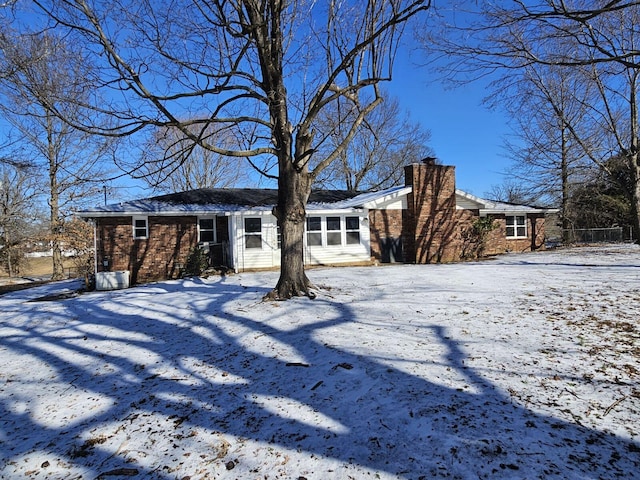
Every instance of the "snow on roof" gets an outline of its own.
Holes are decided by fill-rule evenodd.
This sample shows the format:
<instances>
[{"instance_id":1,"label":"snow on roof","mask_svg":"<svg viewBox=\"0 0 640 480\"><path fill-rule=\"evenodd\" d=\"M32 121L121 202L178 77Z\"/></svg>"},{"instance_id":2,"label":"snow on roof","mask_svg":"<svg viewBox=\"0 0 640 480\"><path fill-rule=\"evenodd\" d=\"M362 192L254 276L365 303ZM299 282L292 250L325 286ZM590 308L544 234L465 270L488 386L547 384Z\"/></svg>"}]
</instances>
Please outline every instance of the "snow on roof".
<instances>
[{"instance_id":1,"label":"snow on roof","mask_svg":"<svg viewBox=\"0 0 640 480\"><path fill-rule=\"evenodd\" d=\"M270 211L277 203L278 194L276 189L244 189L223 188L219 189L200 189L152 197L114 204L109 204L86 209L77 213L82 217L102 217L124 215L177 215L220 214L244 211ZM339 190L316 190L311 193L307 207L308 210L316 211L323 210L353 210L379 207L382 203L399 199L412 191L411 186L398 186L372 192L354 192ZM486 200L457 189L458 204L461 200L472 203L483 214L516 212L531 213L547 213L553 210Z\"/></svg>"},{"instance_id":2,"label":"snow on roof","mask_svg":"<svg viewBox=\"0 0 640 480\"><path fill-rule=\"evenodd\" d=\"M223 188L219 189L201 189L181 192L125 202L94 207L77 212L83 217L147 214L168 215L219 213L236 212L249 210L256 211L270 211L277 202L278 194L276 189L244 189ZM316 190L311 193L308 206L310 209L327 208L359 195L357 192L334 190ZM337 208L349 208L347 207L333 207Z\"/></svg>"},{"instance_id":3,"label":"snow on roof","mask_svg":"<svg viewBox=\"0 0 640 480\"><path fill-rule=\"evenodd\" d=\"M557 211L557 209L553 209L503 202L484 199L458 189L456 189L457 202L458 204L471 202L479 210L481 214L514 213L552 213Z\"/></svg>"},{"instance_id":4,"label":"snow on roof","mask_svg":"<svg viewBox=\"0 0 640 480\"><path fill-rule=\"evenodd\" d=\"M358 193L354 197L340 201L327 204L318 203L316 202L314 206L310 200L312 208L315 206L330 206L337 209L348 209L371 208L377 203L381 201L394 199L411 192L411 187L401 186L397 186L382 190L371 192Z\"/></svg>"}]
</instances>

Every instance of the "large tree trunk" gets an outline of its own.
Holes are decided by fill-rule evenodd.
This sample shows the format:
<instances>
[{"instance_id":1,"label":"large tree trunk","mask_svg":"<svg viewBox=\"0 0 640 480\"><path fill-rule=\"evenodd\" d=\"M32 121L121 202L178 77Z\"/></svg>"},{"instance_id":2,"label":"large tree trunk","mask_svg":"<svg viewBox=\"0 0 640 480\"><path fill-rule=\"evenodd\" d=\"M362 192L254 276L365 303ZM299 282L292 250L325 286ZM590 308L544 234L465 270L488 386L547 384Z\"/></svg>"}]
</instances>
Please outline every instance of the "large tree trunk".
<instances>
[{"instance_id":1,"label":"large tree trunk","mask_svg":"<svg viewBox=\"0 0 640 480\"><path fill-rule=\"evenodd\" d=\"M633 182L632 206L633 236L636 242L640 244L640 157L639 153L640 147L639 143L640 129L638 122L638 99L637 90L639 73L634 71L630 79L630 94L629 98L630 110L630 137L629 160Z\"/></svg>"},{"instance_id":2,"label":"large tree trunk","mask_svg":"<svg viewBox=\"0 0 640 480\"><path fill-rule=\"evenodd\" d=\"M273 212L279 223L281 234L281 259L280 278L275 288L264 298L282 300L297 296L315 297L310 291L311 284L304 271L304 234L306 218L306 204L310 194L311 180L307 162L312 135L302 128L298 130L294 146L293 129L288 117L288 100L284 80L282 63L284 50L281 24L284 4L276 1L266 3L266 10L260 10L255 3L246 1L244 5L253 26L252 34L258 51L262 73L262 87L267 95L271 124L272 141L278 155L278 202Z\"/></svg>"},{"instance_id":3,"label":"large tree trunk","mask_svg":"<svg viewBox=\"0 0 640 480\"><path fill-rule=\"evenodd\" d=\"M309 289L313 286L306 275L304 268L304 237L306 217L306 204L310 193L311 179L307 169L297 170L290 159L283 159L280 163L278 199L278 203L273 212L277 219L280 226L281 236L281 260L280 277L275 288L267 295L267 299L288 299L295 296L315 296Z\"/></svg>"}]
</instances>

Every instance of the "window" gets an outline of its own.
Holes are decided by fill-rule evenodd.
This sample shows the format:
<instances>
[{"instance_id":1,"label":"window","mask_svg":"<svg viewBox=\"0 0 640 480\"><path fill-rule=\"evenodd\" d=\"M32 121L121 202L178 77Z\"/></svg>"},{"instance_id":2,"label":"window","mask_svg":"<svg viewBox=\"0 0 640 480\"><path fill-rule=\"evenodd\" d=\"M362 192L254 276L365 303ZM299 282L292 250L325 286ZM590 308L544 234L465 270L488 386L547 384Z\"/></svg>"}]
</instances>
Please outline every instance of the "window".
<instances>
[{"instance_id":1,"label":"window","mask_svg":"<svg viewBox=\"0 0 640 480\"><path fill-rule=\"evenodd\" d=\"M346 217L346 242L348 245L360 243L360 233L359 228L360 226L359 217Z\"/></svg>"},{"instance_id":2,"label":"window","mask_svg":"<svg viewBox=\"0 0 640 480\"><path fill-rule=\"evenodd\" d=\"M342 238L340 217L326 217L327 237L327 246L342 245Z\"/></svg>"},{"instance_id":3,"label":"window","mask_svg":"<svg viewBox=\"0 0 640 480\"><path fill-rule=\"evenodd\" d=\"M244 218L245 242L245 249L258 249L262 248L262 239L261 218Z\"/></svg>"},{"instance_id":4,"label":"window","mask_svg":"<svg viewBox=\"0 0 640 480\"><path fill-rule=\"evenodd\" d=\"M146 239L148 236L148 224L147 217L133 217L133 239Z\"/></svg>"},{"instance_id":5,"label":"window","mask_svg":"<svg viewBox=\"0 0 640 480\"><path fill-rule=\"evenodd\" d=\"M319 217L307 217L306 230L307 242L307 246L335 246L348 245L355 245L360 244L360 217L354 216L345 217L335 216Z\"/></svg>"},{"instance_id":6,"label":"window","mask_svg":"<svg viewBox=\"0 0 640 480\"><path fill-rule=\"evenodd\" d=\"M527 238L526 216L522 215L516 216L506 216L506 237L511 238Z\"/></svg>"},{"instance_id":7,"label":"window","mask_svg":"<svg viewBox=\"0 0 640 480\"><path fill-rule=\"evenodd\" d=\"M322 217L307 217L307 246L322 246Z\"/></svg>"},{"instance_id":8,"label":"window","mask_svg":"<svg viewBox=\"0 0 640 480\"><path fill-rule=\"evenodd\" d=\"M215 218L200 218L198 226L199 242L215 242Z\"/></svg>"}]
</instances>

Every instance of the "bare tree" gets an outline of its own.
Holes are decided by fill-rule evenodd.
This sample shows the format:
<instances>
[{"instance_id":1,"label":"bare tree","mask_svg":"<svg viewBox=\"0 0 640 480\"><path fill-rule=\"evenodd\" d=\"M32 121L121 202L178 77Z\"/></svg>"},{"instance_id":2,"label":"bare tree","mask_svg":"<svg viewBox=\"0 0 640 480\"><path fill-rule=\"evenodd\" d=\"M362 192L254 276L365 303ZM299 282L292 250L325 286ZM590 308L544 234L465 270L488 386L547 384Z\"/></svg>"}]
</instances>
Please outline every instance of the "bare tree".
<instances>
[{"instance_id":1,"label":"bare tree","mask_svg":"<svg viewBox=\"0 0 640 480\"><path fill-rule=\"evenodd\" d=\"M532 205L536 204L538 198L538 193L532 188L520 179L509 176L502 183L498 184L492 185L489 191L484 194L489 199L501 202L525 205Z\"/></svg>"},{"instance_id":2,"label":"bare tree","mask_svg":"<svg viewBox=\"0 0 640 480\"><path fill-rule=\"evenodd\" d=\"M528 65L518 76L508 75L493 83L495 95L492 99L493 106L502 104L513 120L514 141L506 141L507 149L514 163L508 173L510 180L520 184L519 194L525 194L531 203L560 204L560 216L563 230L568 230L571 220L569 202L572 185L582 182L595 167L585 150L594 158L609 156L608 145L602 141L606 137L600 124L601 115L593 108L600 104L597 92L589 78L581 68L569 69L563 67L540 65Z\"/></svg>"},{"instance_id":3,"label":"bare tree","mask_svg":"<svg viewBox=\"0 0 640 480\"><path fill-rule=\"evenodd\" d=\"M397 99L388 98L373 112L365 120L359 127L348 147L341 152L338 159L323 171L316 179L316 184L324 187L341 188L352 191L362 191L379 189L401 184L403 180L403 167L409 159L420 159L433 155L433 151L427 144L430 138L430 132L411 120L407 115L402 113ZM318 132L327 131L328 140L324 148L332 149L344 140L345 129L342 125L349 125L352 118L346 118L337 104L335 109L324 111L324 121L319 123ZM324 149L316 154L320 159L324 157Z\"/></svg>"},{"instance_id":4,"label":"bare tree","mask_svg":"<svg viewBox=\"0 0 640 480\"><path fill-rule=\"evenodd\" d=\"M444 13L442 17L449 21L445 25L452 34L433 51L442 55L455 55L456 61L449 64L449 71L453 76L474 77L506 69L516 76L532 65L557 66L572 69L581 69L587 73L600 98L592 111L600 114L599 122L609 144L608 152L593 150L591 144L579 135L572 133L575 140L581 143L585 155L601 167L606 167L606 159L618 154L626 159L634 181L634 227L636 238L640 237L640 169L638 153L638 73L640 65L640 46L638 42L640 13L640 2L619 0L595 3L585 0L545 0L540 2L477 2L473 5L467 2L467 6L476 8L465 16L472 21L454 25L450 21L453 17Z\"/></svg>"},{"instance_id":5,"label":"bare tree","mask_svg":"<svg viewBox=\"0 0 640 480\"><path fill-rule=\"evenodd\" d=\"M34 216L37 192L33 174L25 169L13 166L11 161L0 162L0 263L10 277L19 273L24 260L24 248L29 238L29 225L32 221Z\"/></svg>"},{"instance_id":6,"label":"bare tree","mask_svg":"<svg viewBox=\"0 0 640 480\"><path fill-rule=\"evenodd\" d=\"M79 104L89 99L90 91L86 78L89 62L60 37L49 34L40 34L15 36L6 31L0 34L0 70L3 74L0 78L0 111L12 128L12 147L34 167L33 171L42 179L41 189L46 195L49 213L50 234L49 238L52 248L53 280L63 278L61 233L65 216L69 214L72 207L81 205L81 201L100 193L95 183L102 173L100 163L109 153L110 142L97 141L58 117L62 114L67 118L77 118L84 114Z\"/></svg>"},{"instance_id":7,"label":"bare tree","mask_svg":"<svg viewBox=\"0 0 640 480\"><path fill-rule=\"evenodd\" d=\"M84 130L110 135L132 135L147 127L176 127L193 142L215 153L231 157L247 158L254 168L278 180L279 199L274 213L282 228L281 276L270 297L281 298L309 294L310 283L304 271L303 244L306 205L313 181L321 171L339 157L366 118L382 100L379 84L391 79L393 61L404 26L413 17L429 8L431 2L423 0L370 0L363 2L319 2L268 0L181 0L170 2L106 1L98 3L81 0L33 0L57 27L104 61L95 82L110 90L113 100L109 105L94 105L97 110L111 112L116 123L106 130L86 119L80 125ZM325 138L316 136L316 124L322 111L341 100L354 114L341 143L312 166L311 160ZM206 132L219 131L227 128L244 148L231 149L217 143L219 137L208 137ZM277 166L269 172L274 159Z\"/></svg>"},{"instance_id":8,"label":"bare tree","mask_svg":"<svg viewBox=\"0 0 640 480\"><path fill-rule=\"evenodd\" d=\"M632 180L626 159L618 157L613 157L605 163L605 168L592 172L592 176L576 187L570 199L570 207L572 215L572 228L581 229L620 227L627 227L632 224L632 201L631 194L633 190ZM628 228L624 228L625 234Z\"/></svg>"},{"instance_id":9,"label":"bare tree","mask_svg":"<svg viewBox=\"0 0 640 480\"><path fill-rule=\"evenodd\" d=\"M156 190L165 193L205 188L215 188L234 187L249 181L243 158L228 157L204 148L183 135L178 128L162 128L156 130L146 144L139 165L125 166L125 170L131 170L133 176L141 179ZM237 147L231 138L227 144L229 148Z\"/></svg>"}]
</instances>

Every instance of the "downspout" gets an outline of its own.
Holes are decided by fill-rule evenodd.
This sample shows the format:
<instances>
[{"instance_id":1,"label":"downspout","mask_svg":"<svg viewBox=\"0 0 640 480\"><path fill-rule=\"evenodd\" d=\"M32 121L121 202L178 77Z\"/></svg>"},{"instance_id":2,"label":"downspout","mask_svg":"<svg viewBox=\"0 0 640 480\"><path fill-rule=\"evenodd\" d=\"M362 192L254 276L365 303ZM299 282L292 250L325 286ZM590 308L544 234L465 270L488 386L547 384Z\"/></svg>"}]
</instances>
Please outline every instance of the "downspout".
<instances>
[{"instance_id":1,"label":"downspout","mask_svg":"<svg viewBox=\"0 0 640 480\"><path fill-rule=\"evenodd\" d=\"M236 225L236 230L238 246L239 250L241 249L240 253L242 257L242 271L246 270L246 264L245 257L246 245L244 245L244 236L239 234L238 225ZM241 213L239 219L239 224L242 229L242 233L244 234L244 213ZM240 240L242 237L242 241Z\"/></svg>"},{"instance_id":2,"label":"downspout","mask_svg":"<svg viewBox=\"0 0 640 480\"><path fill-rule=\"evenodd\" d=\"M94 251L94 275L97 275L98 271L97 248L97 223L96 219L92 220L93 225L93 229Z\"/></svg>"},{"instance_id":3,"label":"downspout","mask_svg":"<svg viewBox=\"0 0 640 480\"><path fill-rule=\"evenodd\" d=\"M230 217L228 229L229 229L229 238L231 243L230 249L232 253L232 266L235 273L239 273L239 252L237 230L238 227L237 216L236 214L231 214Z\"/></svg>"}]
</instances>

